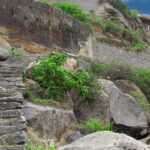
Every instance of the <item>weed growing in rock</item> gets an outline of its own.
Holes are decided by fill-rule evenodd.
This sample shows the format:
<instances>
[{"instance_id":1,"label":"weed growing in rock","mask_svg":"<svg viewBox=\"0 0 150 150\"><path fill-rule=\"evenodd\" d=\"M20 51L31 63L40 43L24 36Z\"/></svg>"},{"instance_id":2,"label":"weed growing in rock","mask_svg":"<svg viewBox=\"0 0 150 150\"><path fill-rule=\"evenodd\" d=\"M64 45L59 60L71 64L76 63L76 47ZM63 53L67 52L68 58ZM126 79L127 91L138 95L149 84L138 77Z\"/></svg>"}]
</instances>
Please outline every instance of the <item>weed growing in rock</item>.
<instances>
[{"instance_id":1,"label":"weed growing in rock","mask_svg":"<svg viewBox=\"0 0 150 150\"><path fill-rule=\"evenodd\" d=\"M150 105L147 101L143 95L138 92L131 92L130 95L135 98L140 106L146 111L148 111L150 109Z\"/></svg>"},{"instance_id":2,"label":"weed growing in rock","mask_svg":"<svg viewBox=\"0 0 150 150\"><path fill-rule=\"evenodd\" d=\"M115 131L115 128L114 128L112 123L108 123L106 124L96 120L97 119L91 118L90 119L84 122L77 125L77 128L81 130L87 130L91 132L91 133L99 131Z\"/></svg>"},{"instance_id":3,"label":"weed growing in rock","mask_svg":"<svg viewBox=\"0 0 150 150\"><path fill-rule=\"evenodd\" d=\"M39 146L27 145L25 149L26 150L56 150L54 146L53 145L48 148L46 148L43 146Z\"/></svg>"},{"instance_id":4,"label":"weed growing in rock","mask_svg":"<svg viewBox=\"0 0 150 150\"><path fill-rule=\"evenodd\" d=\"M53 6L57 8L61 9L69 14L75 18L85 23L88 23L88 17L87 12L82 9L79 5L70 3L62 2L57 3L56 1L56 3L52 3L52 7Z\"/></svg>"},{"instance_id":5,"label":"weed growing in rock","mask_svg":"<svg viewBox=\"0 0 150 150\"><path fill-rule=\"evenodd\" d=\"M139 88L140 86L140 88L143 92L148 98L149 100L150 98L150 68L139 68L133 67L132 70L132 74L131 79Z\"/></svg>"},{"instance_id":6,"label":"weed growing in rock","mask_svg":"<svg viewBox=\"0 0 150 150\"><path fill-rule=\"evenodd\" d=\"M17 57L25 55L23 54L25 53L21 50L17 50L16 49L9 51L10 56L13 57Z\"/></svg>"},{"instance_id":7,"label":"weed growing in rock","mask_svg":"<svg viewBox=\"0 0 150 150\"><path fill-rule=\"evenodd\" d=\"M131 50L137 52L144 50L147 48L148 48L148 44L146 42L142 41L139 41L131 43L129 46L127 46L128 51L129 50Z\"/></svg>"},{"instance_id":8,"label":"weed growing in rock","mask_svg":"<svg viewBox=\"0 0 150 150\"><path fill-rule=\"evenodd\" d=\"M33 71L36 79L36 80L40 85L44 94L43 94L45 98L48 98L56 100L62 99L67 92L73 90L74 90L84 99L88 99L93 98L93 96L97 94L100 90L100 86L97 81L97 78L91 73L83 69L72 72L64 66L64 62L66 61L67 57L67 56L61 53L57 52L53 52L50 56L40 59L37 66L36 65Z\"/></svg>"},{"instance_id":9,"label":"weed growing in rock","mask_svg":"<svg viewBox=\"0 0 150 150\"><path fill-rule=\"evenodd\" d=\"M109 38L106 36L101 36L96 39L102 43L104 43L108 42Z\"/></svg>"}]
</instances>

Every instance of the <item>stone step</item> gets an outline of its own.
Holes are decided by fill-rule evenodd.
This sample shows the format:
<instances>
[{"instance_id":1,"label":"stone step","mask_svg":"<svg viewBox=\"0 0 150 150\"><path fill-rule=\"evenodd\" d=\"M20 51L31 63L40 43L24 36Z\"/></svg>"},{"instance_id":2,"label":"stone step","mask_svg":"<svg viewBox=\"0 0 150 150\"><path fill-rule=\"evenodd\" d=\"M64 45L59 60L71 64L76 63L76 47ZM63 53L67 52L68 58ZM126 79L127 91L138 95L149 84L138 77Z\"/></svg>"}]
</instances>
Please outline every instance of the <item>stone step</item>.
<instances>
[{"instance_id":1,"label":"stone step","mask_svg":"<svg viewBox=\"0 0 150 150\"><path fill-rule=\"evenodd\" d=\"M17 96L9 97L0 97L0 103L3 102L18 102L22 104L23 98L22 96L18 95Z\"/></svg>"},{"instance_id":2,"label":"stone step","mask_svg":"<svg viewBox=\"0 0 150 150\"><path fill-rule=\"evenodd\" d=\"M25 144L26 140L27 142L27 137L25 131L19 131L21 132L16 132L12 134L8 134L1 136L0 137L0 145L3 146L8 146L19 145L23 144L21 145Z\"/></svg>"},{"instance_id":3,"label":"stone step","mask_svg":"<svg viewBox=\"0 0 150 150\"><path fill-rule=\"evenodd\" d=\"M0 102L0 111L3 110L7 110L18 109L22 109L23 107L20 103L16 102Z\"/></svg>"},{"instance_id":4,"label":"stone step","mask_svg":"<svg viewBox=\"0 0 150 150\"><path fill-rule=\"evenodd\" d=\"M16 110L12 110L0 111L0 118L5 119L9 118L13 118L18 117L23 115L23 110L21 109L14 109Z\"/></svg>"},{"instance_id":5,"label":"stone step","mask_svg":"<svg viewBox=\"0 0 150 150\"><path fill-rule=\"evenodd\" d=\"M15 118L10 118L4 119L0 118L0 126L15 126L19 124L26 123L26 120L24 116L20 116Z\"/></svg>"},{"instance_id":6,"label":"stone step","mask_svg":"<svg viewBox=\"0 0 150 150\"><path fill-rule=\"evenodd\" d=\"M25 146L23 145L18 145L14 146L0 146L0 150L24 150Z\"/></svg>"},{"instance_id":7,"label":"stone step","mask_svg":"<svg viewBox=\"0 0 150 150\"><path fill-rule=\"evenodd\" d=\"M0 126L0 136L7 134L12 134L19 131L23 131L24 129L24 132L27 128L26 124L24 123L20 124L19 124L15 126Z\"/></svg>"}]
</instances>

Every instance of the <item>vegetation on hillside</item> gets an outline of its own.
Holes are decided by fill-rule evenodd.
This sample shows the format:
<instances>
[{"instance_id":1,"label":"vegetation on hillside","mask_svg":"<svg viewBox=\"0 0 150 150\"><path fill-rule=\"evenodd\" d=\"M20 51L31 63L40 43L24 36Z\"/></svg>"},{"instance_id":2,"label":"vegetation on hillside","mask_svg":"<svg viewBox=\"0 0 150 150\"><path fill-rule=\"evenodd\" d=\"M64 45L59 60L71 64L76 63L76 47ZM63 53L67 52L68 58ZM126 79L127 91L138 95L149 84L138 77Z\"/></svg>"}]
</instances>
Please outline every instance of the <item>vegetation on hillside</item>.
<instances>
[{"instance_id":1,"label":"vegetation on hillside","mask_svg":"<svg viewBox=\"0 0 150 150\"><path fill-rule=\"evenodd\" d=\"M91 133L97 132L100 131L115 131L115 128L114 128L112 123L103 123L99 121L95 120L97 119L91 118L86 121L78 124L77 127L79 129L82 131L82 130L86 130L90 132Z\"/></svg>"},{"instance_id":2,"label":"vegetation on hillside","mask_svg":"<svg viewBox=\"0 0 150 150\"><path fill-rule=\"evenodd\" d=\"M130 80L136 84L143 92L146 96L149 101L150 99L150 68L139 68L127 65L125 65L121 63L115 61L111 61L113 62L107 64L98 62L99 61L93 61L92 66L92 72L98 76L103 76L104 78L108 78L112 80L122 79L127 80L125 79ZM132 96L136 98L139 104L146 110L148 110L149 106L149 103L145 101L144 100L142 96L136 93L131 93Z\"/></svg>"},{"instance_id":3,"label":"vegetation on hillside","mask_svg":"<svg viewBox=\"0 0 150 150\"><path fill-rule=\"evenodd\" d=\"M122 36L121 38L127 41L125 45L125 43L122 43L122 46L126 47L127 50L130 50L138 52L147 48L148 46L148 45L143 39L143 35L142 31L138 30L138 31L134 29L121 26L120 27L120 22L119 22L113 18L109 19L106 19L96 15L95 13L89 13L82 9L79 5L71 3L63 2L57 2L51 3L47 0L43 0L43 2L53 6L57 8L61 9L69 14L75 18L83 22L89 26L92 27L95 25L99 26L103 31L103 35L106 37L107 37L107 33L114 35L114 36L115 39L118 35L118 33ZM140 17L139 19L138 14L135 10L131 10L120 0L113 0L111 3L115 8L121 11L124 16L138 23L140 22ZM98 38L98 41L102 42L106 42L112 41L111 38L113 38L113 37L107 38Z\"/></svg>"},{"instance_id":4,"label":"vegetation on hillside","mask_svg":"<svg viewBox=\"0 0 150 150\"><path fill-rule=\"evenodd\" d=\"M83 69L78 70L73 72L68 69L64 66L65 61L67 60L67 56L61 53L57 52L53 52L52 54L39 60L38 65L35 66L33 71L35 76L35 80L40 84L42 92L41 91L42 95L39 95L42 97L55 100L59 100L66 95L66 93L72 90L76 91L79 95L81 97L84 99L88 100L89 99L93 99L96 94L100 91L100 86L97 81L97 78L91 73Z\"/></svg>"}]
</instances>

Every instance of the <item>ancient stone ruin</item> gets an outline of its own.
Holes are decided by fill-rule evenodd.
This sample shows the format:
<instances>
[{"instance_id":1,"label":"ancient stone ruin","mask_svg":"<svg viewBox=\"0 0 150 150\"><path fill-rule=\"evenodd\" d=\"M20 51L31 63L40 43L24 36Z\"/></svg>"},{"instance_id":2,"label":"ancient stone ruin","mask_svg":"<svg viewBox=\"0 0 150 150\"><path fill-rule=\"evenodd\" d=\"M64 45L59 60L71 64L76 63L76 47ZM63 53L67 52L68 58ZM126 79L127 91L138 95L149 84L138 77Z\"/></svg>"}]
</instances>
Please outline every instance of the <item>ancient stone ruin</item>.
<instances>
[{"instance_id":1,"label":"ancient stone ruin","mask_svg":"<svg viewBox=\"0 0 150 150\"><path fill-rule=\"evenodd\" d=\"M12 26L16 28L17 28L17 32L13 33L12 32L12 36L19 36L25 39L26 39L37 42L38 43L43 44L51 48L57 46L55 45L68 49L74 49L77 53L80 49L81 45L85 43L90 35L91 30L85 25L79 21L73 18L66 13L60 10L47 5L36 1L35 3L35 0L0 0L0 24L3 25Z\"/></svg>"}]
</instances>

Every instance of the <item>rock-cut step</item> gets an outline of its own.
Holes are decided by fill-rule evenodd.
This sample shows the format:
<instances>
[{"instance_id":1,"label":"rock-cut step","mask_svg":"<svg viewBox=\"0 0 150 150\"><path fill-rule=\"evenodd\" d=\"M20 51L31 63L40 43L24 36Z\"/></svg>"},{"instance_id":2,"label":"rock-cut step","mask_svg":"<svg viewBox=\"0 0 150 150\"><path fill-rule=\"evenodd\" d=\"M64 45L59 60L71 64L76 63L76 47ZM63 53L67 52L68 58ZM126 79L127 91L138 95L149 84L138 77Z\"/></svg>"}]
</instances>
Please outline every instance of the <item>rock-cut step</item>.
<instances>
[{"instance_id":1,"label":"rock-cut step","mask_svg":"<svg viewBox=\"0 0 150 150\"><path fill-rule=\"evenodd\" d=\"M24 149L24 145L27 139L26 132L26 128L27 128L26 124L26 120L24 116L22 104L23 103L23 99L22 94L17 92L17 89L8 89L1 87L0 88L0 150L22 150Z\"/></svg>"}]
</instances>

